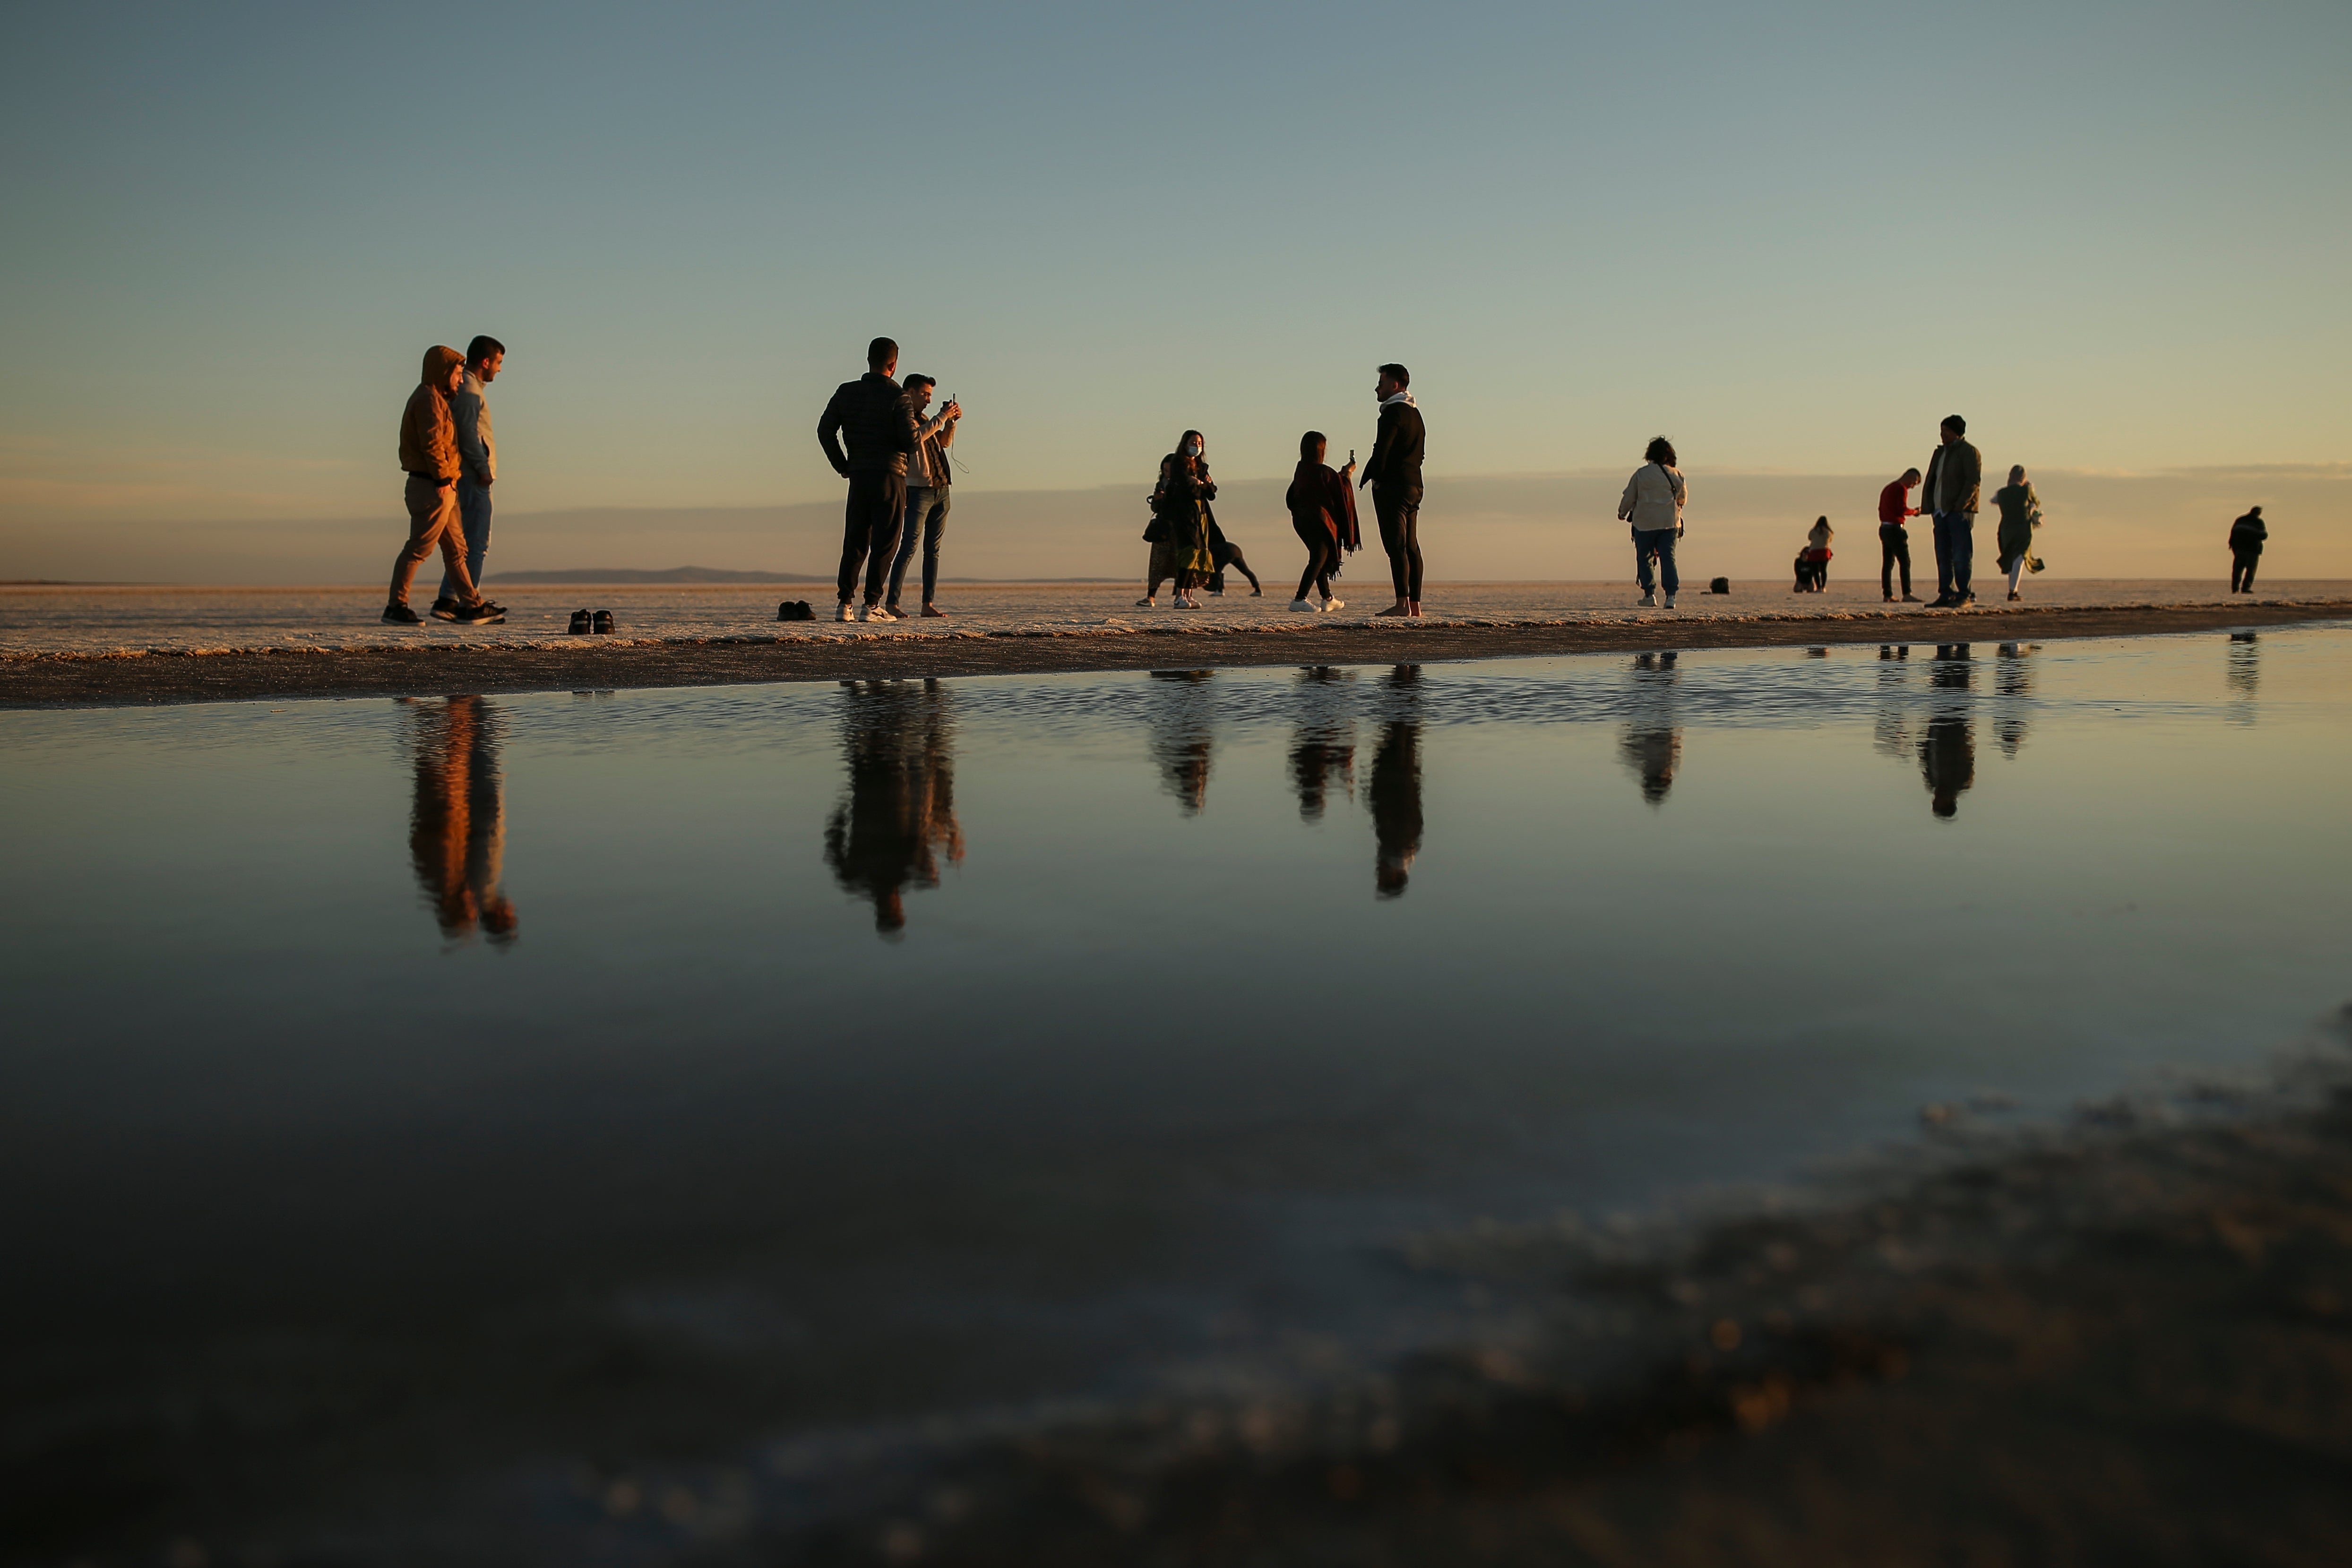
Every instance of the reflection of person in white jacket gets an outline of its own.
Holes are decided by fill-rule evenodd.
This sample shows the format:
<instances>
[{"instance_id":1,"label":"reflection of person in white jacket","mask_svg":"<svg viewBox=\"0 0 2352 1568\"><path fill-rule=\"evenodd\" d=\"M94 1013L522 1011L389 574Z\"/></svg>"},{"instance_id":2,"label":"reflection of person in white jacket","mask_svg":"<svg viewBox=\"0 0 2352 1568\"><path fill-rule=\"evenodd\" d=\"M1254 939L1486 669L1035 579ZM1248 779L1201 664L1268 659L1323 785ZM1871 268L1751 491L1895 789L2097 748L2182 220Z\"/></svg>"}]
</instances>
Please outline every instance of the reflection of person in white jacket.
<instances>
[{"instance_id":1,"label":"reflection of person in white jacket","mask_svg":"<svg viewBox=\"0 0 2352 1568\"><path fill-rule=\"evenodd\" d=\"M1676 454L1671 442L1662 435L1649 442L1643 466L1633 472L1625 489L1616 515L1630 524L1636 554L1637 581L1642 592L1641 606L1655 606L1657 588L1663 586L1665 608L1673 609L1679 583L1674 551L1683 527L1681 512L1688 496L1685 480L1676 468Z\"/></svg>"}]
</instances>

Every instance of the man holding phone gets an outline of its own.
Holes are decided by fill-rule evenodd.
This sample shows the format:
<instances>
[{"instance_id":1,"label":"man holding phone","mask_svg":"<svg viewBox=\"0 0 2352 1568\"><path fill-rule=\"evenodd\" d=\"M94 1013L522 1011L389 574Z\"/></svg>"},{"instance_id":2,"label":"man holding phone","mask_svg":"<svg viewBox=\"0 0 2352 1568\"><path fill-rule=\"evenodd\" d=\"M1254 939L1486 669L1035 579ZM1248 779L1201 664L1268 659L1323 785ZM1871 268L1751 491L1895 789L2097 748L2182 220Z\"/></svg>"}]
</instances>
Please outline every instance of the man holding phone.
<instances>
[{"instance_id":1,"label":"man holding phone","mask_svg":"<svg viewBox=\"0 0 2352 1568\"><path fill-rule=\"evenodd\" d=\"M951 398L935 416L921 418L933 395L936 377L911 374L904 381L906 395L918 417L915 448L908 458L907 508L888 584L885 613L892 618L905 618L899 608L903 583L919 536L923 553L921 616L928 618L945 618L935 604L940 548L950 501L951 477L948 449L953 444L961 406Z\"/></svg>"}]
</instances>

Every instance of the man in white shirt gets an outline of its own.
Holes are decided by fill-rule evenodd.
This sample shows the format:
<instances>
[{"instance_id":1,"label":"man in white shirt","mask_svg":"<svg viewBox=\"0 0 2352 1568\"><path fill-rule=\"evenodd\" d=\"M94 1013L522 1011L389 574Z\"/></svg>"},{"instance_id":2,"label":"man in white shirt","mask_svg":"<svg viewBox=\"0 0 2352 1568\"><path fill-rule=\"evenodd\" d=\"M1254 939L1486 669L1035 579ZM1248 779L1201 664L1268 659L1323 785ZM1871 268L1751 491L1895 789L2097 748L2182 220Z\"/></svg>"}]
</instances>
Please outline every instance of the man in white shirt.
<instances>
[{"instance_id":1,"label":"man in white shirt","mask_svg":"<svg viewBox=\"0 0 2352 1568\"><path fill-rule=\"evenodd\" d=\"M459 390L449 399L461 468L456 490L470 579L478 590L490 536L492 511L490 490L497 471L492 420L486 403L486 388L500 373L505 347L497 339L478 334L468 345L465 374ZM436 618L454 619L460 601L456 582L446 572L431 612Z\"/></svg>"}]
</instances>

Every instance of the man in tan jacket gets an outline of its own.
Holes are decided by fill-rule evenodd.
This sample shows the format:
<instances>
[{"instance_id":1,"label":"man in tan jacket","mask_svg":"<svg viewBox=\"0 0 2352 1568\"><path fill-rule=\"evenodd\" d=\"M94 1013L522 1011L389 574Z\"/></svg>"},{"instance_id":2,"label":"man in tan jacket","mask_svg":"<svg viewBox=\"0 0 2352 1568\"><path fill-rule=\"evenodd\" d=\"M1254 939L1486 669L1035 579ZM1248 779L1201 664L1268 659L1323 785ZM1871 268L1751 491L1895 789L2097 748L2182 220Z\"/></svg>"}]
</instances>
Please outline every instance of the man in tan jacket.
<instances>
[{"instance_id":1,"label":"man in tan jacket","mask_svg":"<svg viewBox=\"0 0 2352 1568\"><path fill-rule=\"evenodd\" d=\"M468 571L455 489L461 466L449 399L461 384L466 363L455 349L436 345L425 354L420 384L411 395L401 418L398 448L400 465L407 476L404 497L410 521L410 537L394 562L383 621L396 625L416 625L421 619L406 603L416 567L439 545L449 579L458 591L458 605L449 618L467 625L501 620L503 616L482 601Z\"/></svg>"}]
</instances>

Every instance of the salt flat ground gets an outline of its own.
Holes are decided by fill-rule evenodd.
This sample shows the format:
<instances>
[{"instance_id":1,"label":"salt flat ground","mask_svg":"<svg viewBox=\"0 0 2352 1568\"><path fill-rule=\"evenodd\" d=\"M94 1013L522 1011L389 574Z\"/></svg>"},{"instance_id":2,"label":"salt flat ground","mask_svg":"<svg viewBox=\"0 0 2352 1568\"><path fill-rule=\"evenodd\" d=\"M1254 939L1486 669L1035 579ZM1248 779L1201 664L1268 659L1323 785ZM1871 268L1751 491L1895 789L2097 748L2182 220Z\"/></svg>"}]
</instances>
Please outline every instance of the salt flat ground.
<instances>
[{"instance_id":1,"label":"salt flat ground","mask_svg":"<svg viewBox=\"0 0 2352 1568\"><path fill-rule=\"evenodd\" d=\"M395 647L430 641L520 647L572 642L565 626L576 608L612 609L618 629L604 645L735 638L801 640L983 635L1105 635L1169 626L1246 629L1313 624L1322 619L1286 609L1292 580L1269 575L1264 597L1230 594L1198 611L1139 607L1137 584L1005 584L943 585L940 602L949 619L879 624L777 623L778 601L807 599L821 617L831 615L834 596L826 584L616 585L488 585L510 611L504 624L474 629L429 620L418 627L391 627L378 620L383 590L371 586L0 585L0 654L320 650ZM1669 615L1639 608L1631 584L1606 583L1433 583L1426 591L1426 617L1442 623L1630 624ZM1937 626L1948 617L1917 605L1884 606L1874 575L1833 581L1825 595L1792 595L1787 583L1736 583L1727 596L1686 585L1673 616L1730 620L1768 615L1874 616L1894 607ZM2230 596L2216 580L2029 579L2025 605L2046 608L2228 604ZM1367 564L1339 584L1347 605L1332 618L1360 620L1389 602L1384 581ZM2327 599L2352 595L2352 581L2280 579L2244 602ZM2002 602L1997 582L1978 591L1987 608Z\"/></svg>"}]
</instances>

